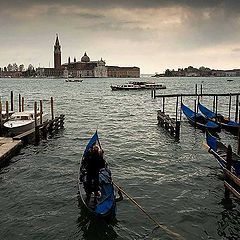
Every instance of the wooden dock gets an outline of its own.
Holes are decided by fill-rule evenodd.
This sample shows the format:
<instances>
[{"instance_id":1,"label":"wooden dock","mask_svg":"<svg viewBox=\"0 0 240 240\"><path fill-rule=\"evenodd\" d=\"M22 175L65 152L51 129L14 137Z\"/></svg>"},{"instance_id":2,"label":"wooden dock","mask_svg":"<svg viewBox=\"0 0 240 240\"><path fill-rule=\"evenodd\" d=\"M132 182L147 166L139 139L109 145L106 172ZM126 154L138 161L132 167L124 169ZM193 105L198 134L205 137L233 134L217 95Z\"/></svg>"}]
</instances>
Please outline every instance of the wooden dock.
<instances>
[{"instance_id":1,"label":"wooden dock","mask_svg":"<svg viewBox=\"0 0 240 240\"><path fill-rule=\"evenodd\" d=\"M162 127L172 136L177 140L179 140L180 134L180 121L176 121L176 119L172 118L168 115L165 115L161 110L158 110L157 113L158 124Z\"/></svg>"},{"instance_id":2,"label":"wooden dock","mask_svg":"<svg viewBox=\"0 0 240 240\"><path fill-rule=\"evenodd\" d=\"M20 140L13 140L13 138L10 138L0 137L0 166L3 165L3 164L20 150L22 146L22 141Z\"/></svg>"},{"instance_id":3,"label":"wooden dock","mask_svg":"<svg viewBox=\"0 0 240 240\"><path fill-rule=\"evenodd\" d=\"M152 98L161 98L162 100L162 109L157 111L157 114L158 124L167 130L170 134L172 136L179 140L180 127L180 123L182 120L182 116L181 105L183 102L183 97L193 97L194 99L194 112L197 112L197 104L200 100L201 97L213 97L213 111L217 116L219 110L218 103L218 99L221 97L229 97L228 115L228 119L231 119L231 113L232 105L236 104L235 105L235 115L234 113L235 122L239 122L240 124L240 109L239 111L240 103L239 101L240 97L240 93L217 93L219 94L211 93L203 93L202 83L200 89L200 93L198 93L198 88L196 83L195 88L195 93L190 94L186 93L180 94L164 94L160 95L156 94L156 89L152 88L151 95ZM165 102L167 98L176 98L175 113L175 118L173 118L166 114L165 111L166 104ZM240 135L239 137L239 150L240 148ZM234 97L235 99L235 104L234 101Z\"/></svg>"},{"instance_id":4,"label":"wooden dock","mask_svg":"<svg viewBox=\"0 0 240 240\"><path fill-rule=\"evenodd\" d=\"M53 98L51 96L51 108L50 117L47 121L43 122L43 103L41 99L39 107L40 111L38 115L38 109L36 100L34 103L34 127L27 131L15 136L10 135L4 127L3 123L9 119L9 105L7 100L5 109L6 110L3 115L2 108L2 104L0 100L0 133L2 137L0 137L0 165L7 160L15 155L19 150L23 146L30 143L38 144L41 139L47 139L47 134L51 135L64 128L65 115L62 114L58 116L54 116L53 102ZM25 112L24 105L24 97L23 99L19 93L19 104L18 108L19 112ZM11 90L11 110L13 113L13 93ZM37 115L40 117L40 121L37 120Z\"/></svg>"}]
</instances>

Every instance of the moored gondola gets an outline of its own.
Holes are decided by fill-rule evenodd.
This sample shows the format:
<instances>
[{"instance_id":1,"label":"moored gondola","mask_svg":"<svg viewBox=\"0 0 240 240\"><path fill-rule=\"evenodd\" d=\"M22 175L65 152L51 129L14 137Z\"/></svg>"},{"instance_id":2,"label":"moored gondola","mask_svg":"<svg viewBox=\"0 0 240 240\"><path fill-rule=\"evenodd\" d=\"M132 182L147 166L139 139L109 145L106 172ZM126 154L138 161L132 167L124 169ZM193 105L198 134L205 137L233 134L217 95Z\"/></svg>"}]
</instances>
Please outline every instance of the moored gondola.
<instances>
[{"instance_id":1,"label":"moored gondola","mask_svg":"<svg viewBox=\"0 0 240 240\"><path fill-rule=\"evenodd\" d=\"M111 176L111 172L106 163L99 171L99 193L96 197L93 190L90 196L86 193L90 191L86 191L87 187L87 170L85 164L83 164L89 151L96 145L102 150L98 136L97 131L95 133L89 141L86 147L80 164L79 177L79 191L82 202L87 209L92 213L97 216L105 219L110 220L114 218L116 214L116 201L114 188Z\"/></svg>"},{"instance_id":2,"label":"moored gondola","mask_svg":"<svg viewBox=\"0 0 240 240\"><path fill-rule=\"evenodd\" d=\"M207 131L206 135L206 139L209 149L208 151L216 158L219 165L223 171L224 173L225 178L224 185L228 190L238 198L240 199L240 156L232 151L230 146L228 146L228 147L221 142L217 140L217 138L213 136L209 133Z\"/></svg>"},{"instance_id":3,"label":"moored gondola","mask_svg":"<svg viewBox=\"0 0 240 240\"><path fill-rule=\"evenodd\" d=\"M203 130L207 130L211 132L220 132L221 130L221 129L220 125L206 119L202 114L198 113L197 113L193 111L182 103L181 106L181 108L183 112L187 118L191 125L195 126L200 129Z\"/></svg>"},{"instance_id":4,"label":"moored gondola","mask_svg":"<svg viewBox=\"0 0 240 240\"><path fill-rule=\"evenodd\" d=\"M200 111L201 111L204 116L210 120L220 124L222 127L224 129L230 132L235 135L237 135L240 127L240 124L227 118L220 114L217 114L210 110L200 103L198 103L198 107Z\"/></svg>"}]
</instances>

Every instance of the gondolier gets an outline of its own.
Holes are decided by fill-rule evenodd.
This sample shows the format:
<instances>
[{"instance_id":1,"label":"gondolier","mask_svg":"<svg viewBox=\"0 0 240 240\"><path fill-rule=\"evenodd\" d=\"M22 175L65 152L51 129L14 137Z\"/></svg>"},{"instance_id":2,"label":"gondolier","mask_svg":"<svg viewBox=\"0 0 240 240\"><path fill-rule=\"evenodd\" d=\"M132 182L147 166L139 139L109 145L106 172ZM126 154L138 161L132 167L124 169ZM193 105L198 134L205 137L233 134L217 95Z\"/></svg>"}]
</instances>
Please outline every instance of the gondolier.
<instances>
[{"instance_id":1,"label":"gondolier","mask_svg":"<svg viewBox=\"0 0 240 240\"><path fill-rule=\"evenodd\" d=\"M85 189L87 196L86 202L90 200L91 193L94 192L95 196L95 197L100 196L99 187L99 173L100 169L105 167L105 161L103 158L102 151L100 150L98 145L94 145L93 147L89 149L82 161L82 167L84 167L86 171L86 180Z\"/></svg>"}]
</instances>

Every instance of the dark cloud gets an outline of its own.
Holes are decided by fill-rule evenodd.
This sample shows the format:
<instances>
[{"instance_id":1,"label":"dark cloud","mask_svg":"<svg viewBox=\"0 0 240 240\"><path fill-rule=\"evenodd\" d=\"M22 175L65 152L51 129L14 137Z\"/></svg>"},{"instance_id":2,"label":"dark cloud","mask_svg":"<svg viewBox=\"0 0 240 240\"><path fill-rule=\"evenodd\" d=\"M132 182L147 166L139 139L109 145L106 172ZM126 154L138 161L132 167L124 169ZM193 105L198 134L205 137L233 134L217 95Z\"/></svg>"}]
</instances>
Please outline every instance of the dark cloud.
<instances>
[{"instance_id":1,"label":"dark cloud","mask_svg":"<svg viewBox=\"0 0 240 240\"><path fill-rule=\"evenodd\" d=\"M76 5L89 8L146 8L167 7L176 6L180 6L194 8L215 8L222 7L227 9L231 9L239 12L240 1L236 0L177 0L120 0L122 1L116 0L58 0L30 0L26 1L16 0L9 0L1 2L1 6L8 7L6 6L19 7L24 7L34 5L49 4L49 5L53 4L64 5Z\"/></svg>"}]
</instances>

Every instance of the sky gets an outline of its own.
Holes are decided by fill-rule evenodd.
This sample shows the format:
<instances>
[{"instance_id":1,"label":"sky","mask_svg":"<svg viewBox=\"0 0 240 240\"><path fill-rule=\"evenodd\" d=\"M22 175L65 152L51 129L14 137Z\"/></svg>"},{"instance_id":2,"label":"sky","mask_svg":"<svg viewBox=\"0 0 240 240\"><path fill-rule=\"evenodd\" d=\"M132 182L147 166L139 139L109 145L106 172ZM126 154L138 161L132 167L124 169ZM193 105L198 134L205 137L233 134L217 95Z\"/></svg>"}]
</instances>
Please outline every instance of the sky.
<instances>
[{"instance_id":1,"label":"sky","mask_svg":"<svg viewBox=\"0 0 240 240\"><path fill-rule=\"evenodd\" d=\"M139 66L142 74L161 73L168 69L184 68L188 66L199 67L203 66L215 69L229 69L240 68L240 0L234 0L114 0L29 0L25 1L19 0L0 0L0 68L12 63L23 64L27 67L30 63L35 67L53 67L53 48L57 32L62 50L62 63L68 62L68 57L80 60L86 50L91 60L105 60L107 65L130 66Z\"/></svg>"}]
</instances>

